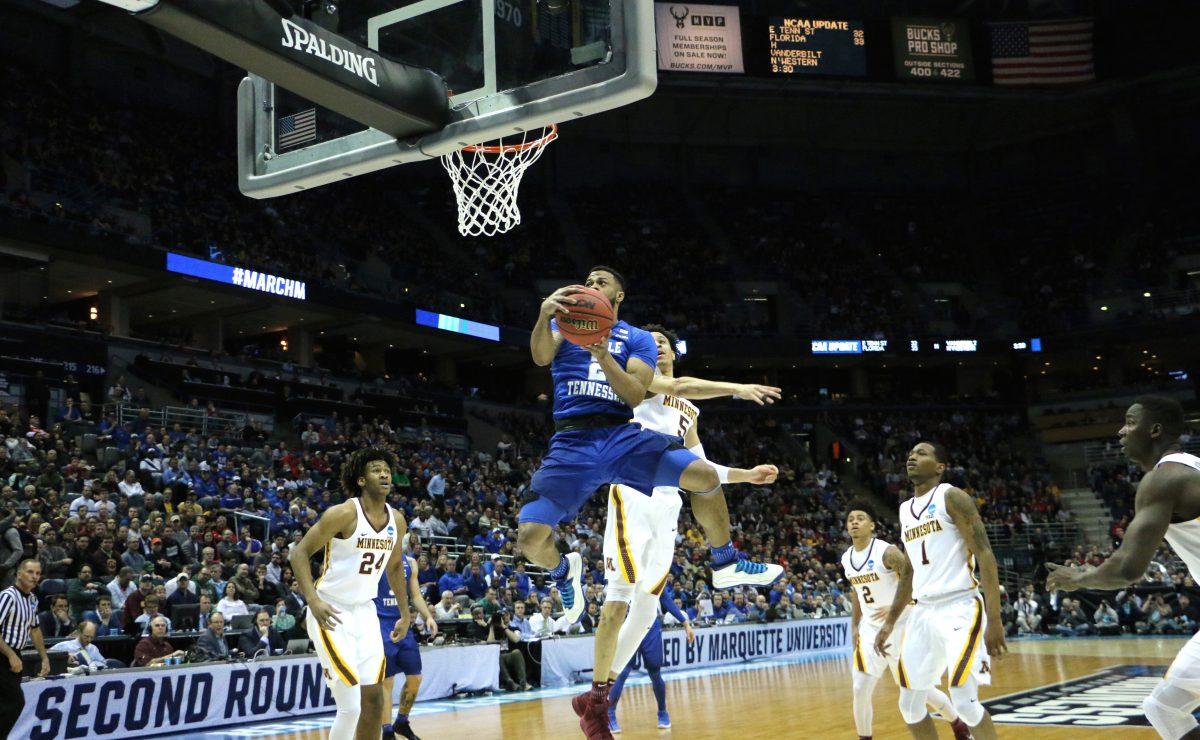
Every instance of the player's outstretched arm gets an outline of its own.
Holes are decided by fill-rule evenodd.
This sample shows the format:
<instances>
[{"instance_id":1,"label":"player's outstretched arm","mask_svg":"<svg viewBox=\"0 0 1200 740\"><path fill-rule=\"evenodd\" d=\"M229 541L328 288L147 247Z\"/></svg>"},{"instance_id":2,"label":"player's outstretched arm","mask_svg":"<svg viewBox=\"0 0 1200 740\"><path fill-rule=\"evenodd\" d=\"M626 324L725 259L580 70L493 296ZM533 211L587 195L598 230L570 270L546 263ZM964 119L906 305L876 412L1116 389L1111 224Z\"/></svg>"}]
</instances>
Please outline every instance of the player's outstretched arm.
<instances>
[{"instance_id":1,"label":"player's outstretched arm","mask_svg":"<svg viewBox=\"0 0 1200 740\"><path fill-rule=\"evenodd\" d=\"M889 546L883 556L885 566L895 572L898 577L898 584L896 593L885 619L885 623L879 630L874 647L877 653L883 656L887 657L887 650L890 645L888 641L896 623L911 601L912 597L912 583L913 573L911 564L906 554L895 546Z\"/></svg>"},{"instance_id":2,"label":"player's outstretched arm","mask_svg":"<svg viewBox=\"0 0 1200 740\"><path fill-rule=\"evenodd\" d=\"M1120 546L1104 563L1093 569L1080 569L1048 563L1047 589L1051 591L1060 589L1068 591L1091 588L1105 590L1122 588L1139 580L1145 573L1170 524L1178 494L1187 481L1186 467L1177 465L1166 465L1147 474L1140 483L1135 498L1135 514L1128 526Z\"/></svg>"},{"instance_id":3,"label":"player's outstretched arm","mask_svg":"<svg viewBox=\"0 0 1200 740\"><path fill-rule=\"evenodd\" d=\"M404 580L404 555L402 550L389 558L385 571L385 576L392 591L396 595L399 618L391 635L393 642L397 642L408 634L411 618L409 607L409 591L410 583ZM394 522L397 530L396 543L403 542L407 529L405 517L400 510L393 510L394 516Z\"/></svg>"},{"instance_id":4,"label":"player's outstretched arm","mask_svg":"<svg viewBox=\"0 0 1200 740\"><path fill-rule=\"evenodd\" d=\"M318 597L312 576L310 560L314 553L324 548L335 536L352 531L357 519L357 512L352 502L348 501L330 508L321 516L316 525L307 531L301 541L290 551L289 560L294 576L300 587L300 591L308 603L308 608L320 626L326 629L333 629L340 621L334 608Z\"/></svg>"},{"instance_id":5,"label":"player's outstretched arm","mask_svg":"<svg viewBox=\"0 0 1200 740\"><path fill-rule=\"evenodd\" d=\"M1007 651L1003 625L1000 613L1000 598L998 567L983 523L975 503L969 495L957 488L951 488L945 495L947 511L962 535L970 553L976 558L980 572L980 584L987 612L987 624L985 634L985 642L990 656L997 659Z\"/></svg>"},{"instance_id":6,"label":"player's outstretched arm","mask_svg":"<svg viewBox=\"0 0 1200 740\"><path fill-rule=\"evenodd\" d=\"M562 335L551 330L550 321L557 312L564 311L577 300L569 296L584 286L572 285L558 289L543 301L539 310L539 315L531 334L530 345L531 353L534 363L539 366L545 366L551 364L562 341Z\"/></svg>"},{"instance_id":7,"label":"player's outstretched arm","mask_svg":"<svg viewBox=\"0 0 1200 740\"><path fill-rule=\"evenodd\" d=\"M709 380L685 376L678 378L656 375L650 384L649 392L656 394L660 393L693 400L703 400L722 397L729 397L752 401L760 405L772 404L781 397L781 388L756 384L746 384Z\"/></svg>"}]
</instances>

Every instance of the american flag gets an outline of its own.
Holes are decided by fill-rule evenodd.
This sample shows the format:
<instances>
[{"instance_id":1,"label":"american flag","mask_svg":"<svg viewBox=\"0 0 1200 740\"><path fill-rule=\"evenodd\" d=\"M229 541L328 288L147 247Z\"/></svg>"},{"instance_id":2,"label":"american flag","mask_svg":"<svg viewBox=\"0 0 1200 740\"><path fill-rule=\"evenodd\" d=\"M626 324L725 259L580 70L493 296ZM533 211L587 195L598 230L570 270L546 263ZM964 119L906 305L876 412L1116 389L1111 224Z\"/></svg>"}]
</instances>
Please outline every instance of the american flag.
<instances>
[{"instance_id":1,"label":"american flag","mask_svg":"<svg viewBox=\"0 0 1200 740\"><path fill-rule=\"evenodd\" d=\"M316 139L316 109L313 108L290 115L280 117L277 122L277 148L281 150L301 144Z\"/></svg>"},{"instance_id":2,"label":"american flag","mask_svg":"<svg viewBox=\"0 0 1200 740\"><path fill-rule=\"evenodd\" d=\"M994 24L991 29L992 57L994 82L999 85L1052 85L1095 81L1093 34L1094 22L1090 19L1072 19L1059 21L1002 23Z\"/></svg>"}]
</instances>

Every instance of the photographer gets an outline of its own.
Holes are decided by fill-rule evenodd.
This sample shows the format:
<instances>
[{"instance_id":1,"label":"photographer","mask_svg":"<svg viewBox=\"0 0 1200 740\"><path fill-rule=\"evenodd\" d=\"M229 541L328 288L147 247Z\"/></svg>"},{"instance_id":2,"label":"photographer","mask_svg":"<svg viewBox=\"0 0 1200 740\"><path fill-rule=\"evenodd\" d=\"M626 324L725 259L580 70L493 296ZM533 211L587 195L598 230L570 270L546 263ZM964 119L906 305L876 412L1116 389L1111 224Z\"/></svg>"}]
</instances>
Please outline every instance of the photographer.
<instances>
[{"instance_id":1,"label":"photographer","mask_svg":"<svg viewBox=\"0 0 1200 740\"><path fill-rule=\"evenodd\" d=\"M1097 633L1101 635L1119 635L1121 632L1117 611L1113 608L1107 600L1102 600L1094 614L1094 624Z\"/></svg>"},{"instance_id":2,"label":"photographer","mask_svg":"<svg viewBox=\"0 0 1200 740\"><path fill-rule=\"evenodd\" d=\"M502 688L509 691L525 691L531 688L526 681L527 674L523 656L518 648L521 642L520 632L512 629L507 625L508 617L505 612L496 612L489 620L485 619L482 607L473 607L470 637L489 643L501 643L500 666Z\"/></svg>"}]
</instances>

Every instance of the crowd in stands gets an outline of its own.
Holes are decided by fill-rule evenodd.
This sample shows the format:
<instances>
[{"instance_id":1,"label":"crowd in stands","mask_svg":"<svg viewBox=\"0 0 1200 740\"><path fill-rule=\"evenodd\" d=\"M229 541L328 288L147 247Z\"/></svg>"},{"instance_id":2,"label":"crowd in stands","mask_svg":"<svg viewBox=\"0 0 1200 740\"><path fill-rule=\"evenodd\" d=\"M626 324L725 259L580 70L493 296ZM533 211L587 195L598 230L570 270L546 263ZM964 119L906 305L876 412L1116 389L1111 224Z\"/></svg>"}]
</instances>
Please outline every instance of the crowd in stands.
<instances>
[{"instance_id":1,"label":"crowd in stands","mask_svg":"<svg viewBox=\"0 0 1200 740\"><path fill-rule=\"evenodd\" d=\"M460 239L454 231L454 209L448 183L416 178L397 187L381 172L339 185L265 201L242 197L236 188L233 150L223 138L203 127L179 127L170 113L126 107L3 63L0 84L13 93L0 103L0 150L10 162L4 205L15 215L40 218L127 242L187 252L385 300L410 299L424 307L480 320L522 326L532 323L541 293L536 280L580 280L588 264L611 263L631 278L628 314L642 321L659 320L694 334L773 334L805 328L816 336L919 338L936 322L945 330L979 333L1015 318L1022 330L1040 333L1088 322L1089 298L1107 289L1098 276L1122 269L1101 257L1115 238L1130 231L1129 274L1161 273L1164 261L1195 250L1197 226L1188 213L1192 198L1166 198L1143 226L1126 229L1119 209L1103 207L1110 195L1090 189L1051 197L1034 209L1017 202L929 204L928 198L881 198L875 195L814 196L792 191L692 189L680 197L664 197L662 188L528 187L523 202L526 218L518 231L496 239ZM735 286L735 281L759 281L779 287L756 295ZM971 300L938 285L959 282L971 274Z\"/></svg>"},{"instance_id":2,"label":"crowd in stands","mask_svg":"<svg viewBox=\"0 0 1200 740\"><path fill-rule=\"evenodd\" d=\"M1069 520L1069 515L1060 505L1058 488L1053 482L1046 462L1032 454L1022 416L1014 410L985 410L962 408L954 410L910 412L894 411L829 412L825 418L855 451L856 465L861 479L886 501L899 501L901 490L907 487L906 461L910 450L920 441L935 440L951 452L945 480L974 495L984 521L1019 529L1034 524Z\"/></svg>"}]
</instances>

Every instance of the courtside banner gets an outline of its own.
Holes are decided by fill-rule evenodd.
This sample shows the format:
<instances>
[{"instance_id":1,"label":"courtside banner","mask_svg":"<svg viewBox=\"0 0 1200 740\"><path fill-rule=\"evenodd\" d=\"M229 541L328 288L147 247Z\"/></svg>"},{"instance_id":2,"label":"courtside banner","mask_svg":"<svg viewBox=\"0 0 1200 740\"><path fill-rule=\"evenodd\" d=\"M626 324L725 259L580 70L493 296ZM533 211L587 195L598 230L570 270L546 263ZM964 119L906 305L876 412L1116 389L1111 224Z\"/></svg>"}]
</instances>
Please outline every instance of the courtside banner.
<instances>
[{"instance_id":1,"label":"courtside banner","mask_svg":"<svg viewBox=\"0 0 1200 740\"><path fill-rule=\"evenodd\" d=\"M658 50L658 69L668 71L743 73L744 67L739 8L735 6L674 3L655 3Z\"/></svg>"},{"instance_id":2,"label":"courtside banner","mask_svg":"<svg viewBox=\"0 0 1200 740\"><path fill-rule=\"evenodd\" d=\"M663 671L669 671L741 663L770 658L809 659L815 660L846 655L850 652L850 619L846 617L828 619L729 625L695 629L696 641L689 645L682 629L666 630L663 634L664 656ZM542 645L542 687L563 687L582 680L590 680L594 659L594 636L545 640Z\"/></svg>"},{"instance_id":3,"label":"courtside banner","mask_svg":"<svg viewBox=\"0 0 1200 740\"><path fill-rule=\"evenodd\" d=\"M336 708L316 655L241 663L203 663L183 667L112 671L84 677L30 681L22 684L27 705L9 737L33 740L68 740L101 737L146 737L333 712ZM480 645L422 650L424 679L417 700L442 699L459 691L499 689L499 645ZM395 701L404 682L398 680Z\"/></svg>"}]
</instances>

